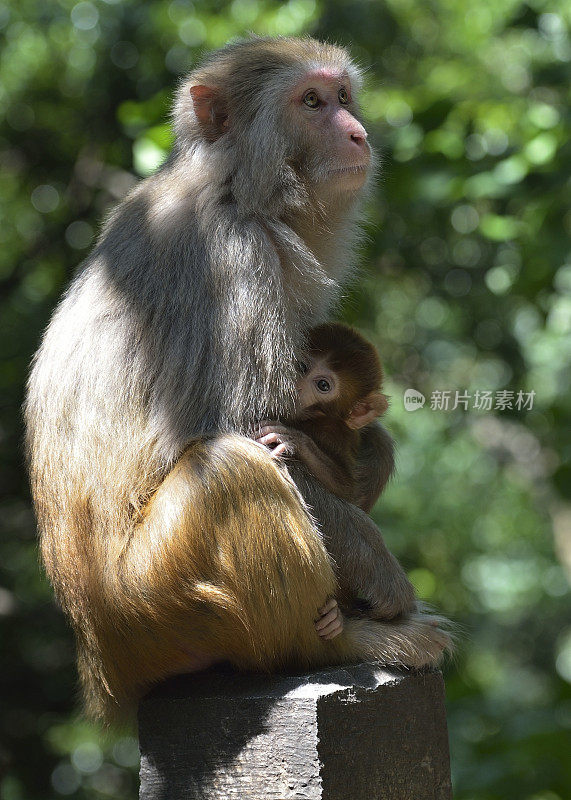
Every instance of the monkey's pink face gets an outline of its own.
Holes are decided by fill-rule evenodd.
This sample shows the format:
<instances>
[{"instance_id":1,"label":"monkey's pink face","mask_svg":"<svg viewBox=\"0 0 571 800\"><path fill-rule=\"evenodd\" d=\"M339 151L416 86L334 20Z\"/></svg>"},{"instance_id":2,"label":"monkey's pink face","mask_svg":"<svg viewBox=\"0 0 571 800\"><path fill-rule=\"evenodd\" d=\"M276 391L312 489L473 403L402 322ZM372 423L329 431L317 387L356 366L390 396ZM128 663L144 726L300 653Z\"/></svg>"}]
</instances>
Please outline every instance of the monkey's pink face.
<instances>
[{"instance_id":1,"label":"monkey's pink face","mask_svg":"<svg viewBox=\"0 0 571 800\"><path fill-rule=\"evenodd\" d=\"M371 150L367 140L367 131L354 115L355 108L351 93L351 83L347 73L326 69L319 69L308 73L295 86L290 96L292 111L291 117L297 136L309 144L310 157L304 164L312 180L319 183L326 182L330 187L343 191L357 190L364 184L371 160Z\"/></svg>"}]
</instances>

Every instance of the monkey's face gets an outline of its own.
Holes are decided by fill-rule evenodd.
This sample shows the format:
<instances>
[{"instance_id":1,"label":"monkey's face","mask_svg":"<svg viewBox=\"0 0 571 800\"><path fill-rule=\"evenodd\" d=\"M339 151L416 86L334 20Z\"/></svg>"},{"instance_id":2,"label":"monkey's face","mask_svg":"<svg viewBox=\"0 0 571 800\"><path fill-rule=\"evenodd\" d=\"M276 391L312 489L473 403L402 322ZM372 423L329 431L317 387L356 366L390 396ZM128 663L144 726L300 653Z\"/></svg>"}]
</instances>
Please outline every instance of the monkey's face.
<instances>
[{"instance_id":1,"label":"monkey's face","mask_svg":"<svg viewBox=\"0 0 571 800\"><path fill-rule=\"evenodd\" d=\"M292 120L291 134L299 146L301 172L304 178L330 192L350 192L359 190L365 182L371 161L371 149L367 141L367 132L355 116L356 112L349 75L344 71L323 67L306 73L294 86L290 94L286 119Z\"/></svg>"},{"instance_id":2,"label":"monkey's face","mask_svg":"<svg viewBox=\"0 0 571 800\"><path fill-rule=\"evenodd\" d=\"M335 372L329 367L325 358L319 358L301 367L302 374L297 383L298 401L298 407L300 411L305 411L331 403L339 398L340 390L340 384L339 379Z\"/></svg>"},{"instance_id":3,"label":"monkey's face","mask_svg":"<svg viewBox=\"0 0 571 800\"><path fill-rule=\"evenodd\" d=\"M319 211L333 210L343 213L363 187L370 171L372 155L365 130L360 121L356 96L361 84L360 72L343 49L306 39L255 38L244 42L232 44L205 62L181 88L175 114L175 126L178 141L207 143L207 148L199 147L198 154L217 156L212 161L227 177L233 199L248 213L282 214L286 211L306 217L308 200Z\"/></svg>"}]
</instances>

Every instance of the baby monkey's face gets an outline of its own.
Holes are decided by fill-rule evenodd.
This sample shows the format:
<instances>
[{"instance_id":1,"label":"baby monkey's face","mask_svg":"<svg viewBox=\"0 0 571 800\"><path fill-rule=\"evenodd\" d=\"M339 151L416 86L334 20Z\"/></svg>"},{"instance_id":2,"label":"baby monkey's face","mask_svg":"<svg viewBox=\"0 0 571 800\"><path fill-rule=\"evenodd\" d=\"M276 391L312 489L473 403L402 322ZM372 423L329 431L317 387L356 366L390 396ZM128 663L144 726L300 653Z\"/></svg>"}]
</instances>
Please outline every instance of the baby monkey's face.
<instances>
[{"instance_id":1,"label":"baby monkey's face","mask_svg":"<svg viewBox=\"0 0 571 800\"><path fill-rule=\"evenodd\" d=\"M339 398L340 390L340 381L338 375L329 367L324 357L312 359L308 357L304 363L300 365L300 376L297 382L298 400L298 411L304 411L313 406L331 402Z\"/></svg>"},{"instance_id":2,"label":"baby monkey's face","mask_svg":"<svg viewBox=\"0 0 571 800\"><path fill-rule=\"evenodd\" d=\"M299 364L299 377L296 384L298 399L296 411L299 415L310 417L326 416L343 421L349 428L357 430L367 425L377 417L385 413L388 407L387 397L378 389L367 392L366 384L357 372L355 366L347 375L345 369L335 371L328 362L329 353L306 356L304 364Z\"/></svg>"}]
</instances>

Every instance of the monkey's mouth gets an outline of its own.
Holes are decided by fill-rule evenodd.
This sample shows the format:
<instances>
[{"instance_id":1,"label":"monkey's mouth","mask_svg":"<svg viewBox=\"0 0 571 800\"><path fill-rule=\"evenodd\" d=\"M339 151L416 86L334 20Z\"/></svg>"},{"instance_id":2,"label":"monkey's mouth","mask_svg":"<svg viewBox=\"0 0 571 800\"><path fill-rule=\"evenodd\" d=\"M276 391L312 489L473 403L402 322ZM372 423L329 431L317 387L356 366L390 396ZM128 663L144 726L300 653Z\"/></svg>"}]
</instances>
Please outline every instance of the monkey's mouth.
<instances>
[{"instance_id":1,"label":"monkey's mouth","mask_svg":"<svg viewBox=\"0 0 571 800\"><path fill-rule=\"evenodd\" d=\"M320 181L331 190L343 192L348 191L352 192L360 189L364 184L367 178L369 162L340 167L337 167L326 170L321 176Z\"/></svg>"},{"instance_id":2,"label":"monkey's mouth","mask_svg":"<svg viewBox=\"0 0 571 800\"><path fill-rule=\"evenodd\" d=\"M334 176L342 175L361 174L367 171L369 162L365 163L359 164L339 168L335 168L328 170L327 177Z\"/></svg>"}]
</instances>

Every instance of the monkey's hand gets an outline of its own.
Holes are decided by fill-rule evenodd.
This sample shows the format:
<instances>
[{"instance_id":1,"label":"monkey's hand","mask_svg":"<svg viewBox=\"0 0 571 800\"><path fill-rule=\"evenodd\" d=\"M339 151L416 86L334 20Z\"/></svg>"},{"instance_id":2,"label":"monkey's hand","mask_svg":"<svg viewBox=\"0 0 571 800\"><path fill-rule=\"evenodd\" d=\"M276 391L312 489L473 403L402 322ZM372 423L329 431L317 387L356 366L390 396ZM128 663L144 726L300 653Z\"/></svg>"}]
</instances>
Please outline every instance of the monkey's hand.
<instances>
[{"instance_id":1,"label":"monkey's hand","mask_svg":"<svg viewBox=\"0 0 571 800\"><path fill-rule=\"evenodd\" d=\"M271 453L272 457L287 456L294 456L299 461L303 463L315 478L329 491L344 499L351 500L354 494L354 481L342 464L337 463L318 446L311 436L296 428L290 427L278 422L262 422L255 441L261 444L272 448Z\"/></svg>"},{"instance_id":2,"label":"monkey's hand","mask_svg":"<svg viewBox=\"0 0 571 800\"><path fill-rule=\"evenodd\" d=\"M298 451L299 445L299 439L305 435L278 422L264 421L254 437L256 442L269 448L271 456L275 458L284 455L294 455Z\"/></svg>"},{"instance_id":3,"label":"monkey's hand","mask_svg":"<svg viewBox=\"0 0 571 800\"><path fill-rule=\"evenodd\" d=\"M315 627L318 634L321 638L328 640L337 637L343 630L344 619L335 598L331 597L324 606L318 609L319 617L315 622Z\"/></svg>"}]
</instances>

